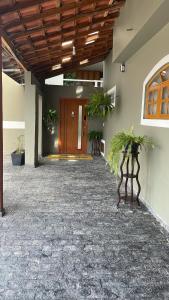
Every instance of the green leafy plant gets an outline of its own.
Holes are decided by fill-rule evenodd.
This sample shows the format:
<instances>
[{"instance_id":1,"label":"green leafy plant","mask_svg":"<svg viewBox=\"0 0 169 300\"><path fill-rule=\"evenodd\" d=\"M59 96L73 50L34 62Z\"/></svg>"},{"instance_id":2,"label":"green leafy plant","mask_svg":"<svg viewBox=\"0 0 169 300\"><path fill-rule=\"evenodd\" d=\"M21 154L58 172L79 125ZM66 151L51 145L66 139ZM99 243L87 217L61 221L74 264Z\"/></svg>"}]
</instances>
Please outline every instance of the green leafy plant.
<instances>
[{"instance_id":1,"label":"green leafy plant","mask_svg":"<svg viewBox=\"0 0 169 300\"><path fill-rule=\"evenodd\" d=\"M20 154L25 152L23 147L24 139L24 135L21 135L17 137L17 145L16 154Z\"/></svg>"},{"instance_id":2,"label":"green leafy plant","mask_svg":"<svg viewBox=\"0 0 169 300\"><path fill-rule=\"evenodd\" d=\"M44 113L43 120L44 124L47 129L50 133L51 134L52 134L56 131L55 130L57 123L58 119L58 115L56 111L57 110L50 109L49 108L45 114Z\"/></svg>"},{"instance_id":3,"label":"green leafy plant","mask_svg":"<svg viewBox=\"0 0 169 300\"><path fill-rule=\"evenodd\" d=\"M111 102L111 98L110 96L105 94L102 92L97 92L91 96L91 100L89 104L86 106L86 110L89 117L94 118L94 117L99 118L104 118L113 110L113 106Z\"/></svg>"},{"instance_id":4,"label":"green leafy plant","mask_svg":"<svg viewBox=\"0 0 169 300\"><path fill-rule=\"evenodd\" d=\"M99 131L90 131L88 135L89 141L97 140L100 141L102 139L103 135L103 133Z\"/></svg>"},{"instance_id":5,"label":"green leafy plant","mask_svg":"<svg viewBox=\"0 0 169 300\"><path fill-rule=\"evenodd\" d=\"M76 73L72 72L74 73L67 73L64 75L64 79L76 79ZM70 85L75 84L71 81L64 81L64 85L67 86L72 86Z\"/></svg>"},{"instance_id":6,"label":"green leafy plant","mask_svg":"<svg viewBox=\"0 0 169 300\"><path fill-rule=\"evenodd\" d=\"M132 127L130 130L126 132L124 131L120 132L113 137L111 141L111 144L109 153L108 157L108 161L111 171L115 171L114 172L116 176L118 173L121 154L122 151L125 151L127 157L133 153L137 153L139 148L141 150L143 146L147 148L153 148L154 146L152 139L144 135L145 136L136 136L133 131Z\"/></svg>"},{"instance_id":7,"label":"green leafy plant","mask_svg":"<svg viewBox=\"0 0 169 300\"><path fill-rule=\"evenodd\" d=\"M74 73L66 73L64 76L65 79L76 79L76 73L72 72Z\"/></svg>"}]
</instances>

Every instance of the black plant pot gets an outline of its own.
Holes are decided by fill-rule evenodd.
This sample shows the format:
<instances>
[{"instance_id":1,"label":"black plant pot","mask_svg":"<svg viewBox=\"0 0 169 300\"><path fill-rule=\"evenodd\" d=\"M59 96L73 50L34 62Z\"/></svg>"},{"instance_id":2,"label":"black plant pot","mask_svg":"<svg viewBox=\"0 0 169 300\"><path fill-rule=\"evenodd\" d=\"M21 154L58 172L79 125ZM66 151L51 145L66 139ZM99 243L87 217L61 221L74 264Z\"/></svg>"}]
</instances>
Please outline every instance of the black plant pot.
<instances>
[{"instance_id":1,"label":"black plant pot","mask_svg":"<svg viewBox=\"0 0 169 300\"><path fill-rule=\"evenodd\" d=\"M123 151L128 152L130 145L131 147L131 152L134 156L135 155L138 153L138 148L139 150L140 144L138 143L129 143L125 146L125 150Z\"/></svg>"},{"instance_id":2,"label":"black plant pot","mask_svg":"<svg viewBox=\"0 0 169 300\"><path fill-rule=\"evenodd\" d=\"M12 164L15 166L20 166L25 164L25 152L19 153L16 151L14 151L11 155L12 160Z\"/></svg>"},{"instance_id":3,"label":"black plant pot","mask_svg":"<svg viewBox=\"0 0 169 300\"><path fill-rule=\"evenodd\" d=\"M135 155L139 152L138 151L140 144L138 143L132 143L131 148L131 152L134 156Z\"/></svg>"}]
</instances>

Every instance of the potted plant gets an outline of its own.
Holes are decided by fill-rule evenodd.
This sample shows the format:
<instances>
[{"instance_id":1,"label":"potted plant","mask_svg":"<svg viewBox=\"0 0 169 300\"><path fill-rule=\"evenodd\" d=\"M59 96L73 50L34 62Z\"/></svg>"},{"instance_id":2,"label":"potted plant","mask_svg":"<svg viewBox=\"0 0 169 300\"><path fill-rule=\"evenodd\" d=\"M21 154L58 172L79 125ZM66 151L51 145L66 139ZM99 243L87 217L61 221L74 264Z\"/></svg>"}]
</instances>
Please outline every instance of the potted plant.
<instances>
[{"instance_id":1,"label":"potted plant","mask_svg":"<svg viewBox=\"0 0 169 300\"><path fill-rule=\"evenodd\" d=\"M56 110L50 109L49 108L45 114L44 113L43 120L44 124L47 129L51 135L55 133L57 123L58 119L58 116Z\"/></svg>"},{"instance_id":2,"label":"potted plant","mask_svg":"<svg viewBox=\"0 0 169 300\"><path fill-rule=\"evenodd\" d=\"M25 164L25 150L23 148L23 141L24 137L25 136L22 135L18 136L17 141L18 141L18 145L17 150L12 153L11 156L12 160L12 164L15 166L20 166Z\"/></svg>"},{"instance_id":3,"label":"potted plant","mask_svg":"<svg viewBox=\"0 0 169 300\"><path fill-rule=\"evenodd\" d=\"M153 148L154 146L152 139L144 135L142 136L136 136L133 131L133 127L127 132L123 131L118 133L112 138L111 143L110 149L108 157L108 161L111 171L112 171L117 175L118 173L121 154L122 151L125 151L127 157L132 154L134 158L137 155L138 151L142 149L143 145L145 147Z\"/></svg>"},{"instance_id":4,"label":"potted plant","mask_svg":"<svg viewBox=\"0 0 169 300\"><path fill-rule=\"evenodd\" d=\"M103 133L99 131L90 131L88 135L89 139L89 140L92 144L92 154L95 155L99 156L100 154L101 140L103 136Z\"/></svg>"},{"instance_id":5,"label":"potted plant","mask_svg":"<svg viewBox=\"0 0 169 300\"><path fill-rule=\"evenodd\" d=\"M111 102L111 97L103 92L97 92L92 95L90 103L86 106L86 110L89 117L94 118L94 117L99 118L103 118L103 119L113 110L113 106Z\"/></svg>"}]
</instances>

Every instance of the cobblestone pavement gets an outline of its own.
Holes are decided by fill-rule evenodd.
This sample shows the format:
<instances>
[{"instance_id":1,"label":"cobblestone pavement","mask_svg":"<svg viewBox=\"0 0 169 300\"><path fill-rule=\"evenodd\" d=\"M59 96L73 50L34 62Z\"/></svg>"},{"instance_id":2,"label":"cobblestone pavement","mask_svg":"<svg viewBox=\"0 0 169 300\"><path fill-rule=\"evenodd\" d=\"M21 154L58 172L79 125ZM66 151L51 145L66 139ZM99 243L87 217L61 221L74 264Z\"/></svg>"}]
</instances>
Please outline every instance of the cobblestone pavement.
<instances>
[{"instance_id":1,"label":"cobblestone pavement","mask_svg":"<svg viewBox=\"0 0 169 300\"><path fill-rule=\"evenodd\" d=\"M7 215L0 219L0 299L14 300L45 299L72 300L101 299L131 299L135 300L146 299L169 299L169 252L168 235L145 208L131 210L128 206L123 206L117 211L116 181L109 172L101 158L93 161L66 162L64 161L45 163L37 169L22 167L12 167L10 163L6 163L4 179L5 183L4 199Z\"/></svg>"}]
</instances>

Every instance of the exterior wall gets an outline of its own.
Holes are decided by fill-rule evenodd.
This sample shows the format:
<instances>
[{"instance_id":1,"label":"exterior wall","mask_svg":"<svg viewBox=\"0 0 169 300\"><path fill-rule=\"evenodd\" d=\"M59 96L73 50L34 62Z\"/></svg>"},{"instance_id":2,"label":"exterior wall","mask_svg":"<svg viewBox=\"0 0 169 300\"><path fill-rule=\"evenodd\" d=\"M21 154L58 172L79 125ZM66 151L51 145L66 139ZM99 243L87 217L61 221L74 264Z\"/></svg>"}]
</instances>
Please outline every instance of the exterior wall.
<instances>
[{"instance_id":1,"label":"exterior wall","mask_svg":"<svg viewBox=\"0 0 169 300\"><path fill-rule=\"evenodd\" d=\"M24 87L20 85L13 80L9 77L6 74L2 73L3 93L3 120L6 121L11 121L24 122ZM23 134L24 136L24 129L4 129L3 132L4 139L3 144L3 150L4 154L9 154L14 151L17 147L17 138L18 136Z\"/></svg>"},{"instance_id":2,"label":"exterior wall","mask_svg":"<svg viewBox=\"0 0 169 300\"><path fill-rule=\"evenodd\" d=\"M164 0L131 0L127 0L125 5L121 10L119 19L117 19L115 28L114 29L114 34L113 55L113 59L115 60L123 51L127 46L136 36L141 29L164 1ZM127 31L128 27L134 29L131 31Z\"/></svg>"},{"instance_id":3,"label":"exterior wall","mask_svg":"<svg viewBox=\"0 0 169 300\"><path fill-rule=\"evenodd\" d=\"M117 63L112 63L112 53L106 58L104 69L104 87L109 90L113 85L117 84L117 94L119 97L117 101L117 105L115 110L105 123L104 132L104 137L106 141L106 150L108 147L111 139L114 134L121 130L130 128L133 124L136 134L147 135L152 137L156 145L159 145L154 150L148 153L142 152L140 155L141 168L140 177L141 187L142 185L141 197L157 216L162 219L163 222L169 226L169 194L168 190L169 176L169 129L164 128L144 126L140 125L142 100L142 91L144 79L157 62L163 57L169 53L169 23L160 31L126 62L126 73L120 73L120 65ZM108 149L105 154L108 155Z\"/></svg>"},{"instance_id":4,"label":"exterior wall","mask_svg":"<svg viewBox=\"0 0 169 300\"><path fill-rule=\"evenodd\" d=\"M45 85L44 88L44 97L43 108L43 112L50 108L56 109L59 114L59 102L61 98L88 98L90 97L92 93L96 92L96 88L91 87L75 86L51 86ZM58 130L55 135L49 135L49 134L44 127L43 130L43 153L44 155L57 153L58 151L57 143L56 143L58 136ZM102 130L102 123L101 121L93 120L89 120L89 130Z\"/></svg>"}]
</instances>

